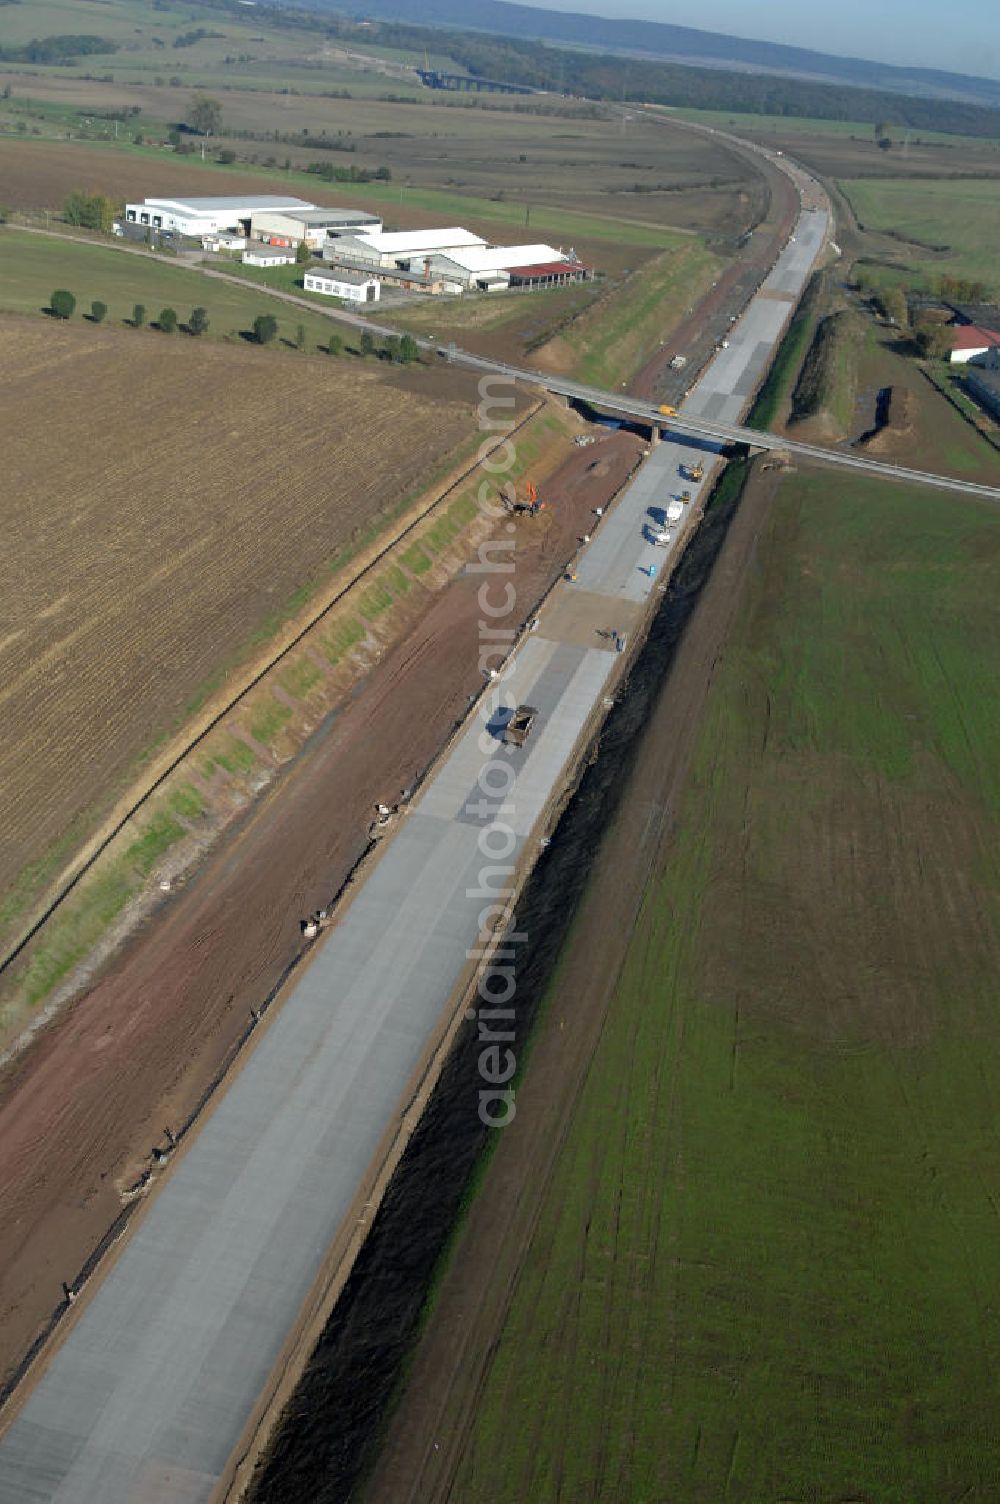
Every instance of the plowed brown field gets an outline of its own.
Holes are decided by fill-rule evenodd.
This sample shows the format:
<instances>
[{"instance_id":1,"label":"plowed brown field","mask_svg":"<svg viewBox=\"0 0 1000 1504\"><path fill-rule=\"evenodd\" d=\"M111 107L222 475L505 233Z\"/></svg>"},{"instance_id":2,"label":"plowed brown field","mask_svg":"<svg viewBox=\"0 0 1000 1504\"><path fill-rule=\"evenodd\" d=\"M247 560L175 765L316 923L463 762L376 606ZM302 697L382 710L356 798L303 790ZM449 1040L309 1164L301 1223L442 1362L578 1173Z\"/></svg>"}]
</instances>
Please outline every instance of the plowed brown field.
<instances>
[{"instance_id":1,"label":"plowed brown field","mask_svg":"<svg viewBox=\"0 0 1000 1504\"><path fill-rule=\"evenodd\" d=\"M5 577L0 595L0 714L4 728L0 757L0 904L18 873L109 807L141 755L181 723L196 697L248 650L254 637L359 534L423 484L473 426L474 385L453 373L422 372L383 380L376 368L253 349L236 350L143 334L10 320L0 323L0 399L5 415L3 515Z\"/></svg>"}]
</instances>

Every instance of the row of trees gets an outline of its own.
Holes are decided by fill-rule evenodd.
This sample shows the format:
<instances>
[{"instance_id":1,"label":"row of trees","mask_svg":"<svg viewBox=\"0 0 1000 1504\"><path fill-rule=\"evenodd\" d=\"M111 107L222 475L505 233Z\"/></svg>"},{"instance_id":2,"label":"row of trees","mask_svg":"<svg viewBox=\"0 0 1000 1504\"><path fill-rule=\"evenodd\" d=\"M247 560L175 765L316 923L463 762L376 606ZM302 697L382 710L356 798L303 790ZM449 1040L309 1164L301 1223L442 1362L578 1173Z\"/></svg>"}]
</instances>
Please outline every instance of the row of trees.
<instances>
[{"instance_id":1,"label":"row of trees","mask_svg":"<svg viewBox=\"0 0 1000 1504\"><path fill-rule=\"evenodd\" d=\"M379 339L366 329L360 336L360 354L366 358L374 355L394 363L409 364L419 359L419 350L415 338L408 333L401 336L389 336Z\"/></svg>"},{"instance_id":2,"label":"row of trees","mask_svg":"<svg viewBox=\"0 0 1000 1504\"><path fill-rule=\"evenodd\" d=\"M69 194L63 204L63 218L68 224L110 234L119 212L119 206L116 201L100 193L87 193L76 191Z\"/></svg>"},{"instance_id":3,"label":"row of trees","mask_svg":"<svg viewBox=\"0 0 1000 1504\"><path fill-rule=\"evenodd\" d=\"M60 65L79 57L97 54L112 54L118 51L118 44L106 38L90 34L59 34L41 38L35 38L22 46L6 47L0 46L0 61L21 62L44 65Z\"/></svg>"},{"instance_id":4,"label":"row of trees","mask_svg":"<svg viewBox=\"0 0 1000 1504\"><path fill-rule=\"evenodd\" d=\"M154 324L162 333L174 333L179 326L195 338L207 332L210 324L205 307L198 306L193 309L186 323L180 326L176 310L170 307L163 308ZM58 289L51 294L49 310L53 316L63 320L71 319L77 308L76 296L68 289ZM90 306L89 318L91 322L102 323L108 314L107 304L95 299ZM135 303L131 319L125 321L135 328L145 326L147 319L147 311L144 304Z\"/></svg>"},{"instance_id":5,"label":"row of trees","mask_svg":"<svg viewBox=\"0 0 1000 1504\"><path fill-rule=\"evenodd\" d=\"M373 181L391 182L391 171L388 166L382 165L374 169L359 167L353 164L349 166L336 165L330 161L309 163L304 171L318 176L325 181L336 182L366 183Z\"/></svg>"},{"instance_id":6,"label":"row of trees","mask_svg":"<svg viewBox=\"0 0 1000 1504\"><path fill-rule=\"evenodd\" d=\"M419 360L419 348L413 335L377 337L367 330L361 333L359 347L362 358L374 357L405 365ZM193 336L199 336L208 331L209 321L206 308L199 306L194 308L186 323L180 326L176 310L170 307L163 308L155 322L155 327L165 334L173 333L180 327ZM67 289L57 289L50 297L49 311L54 317L64 320L72 319L77 307L75 295ZM256 344L267 345L276 338L279 328L275 315L264 313L253 318L252 335ZM136 329L147 323L147 310L143 304L135 303L129 324ZM93 323L102 323L107 315L107 304L96 300L91 303L89 317ZM337 331L329 335L327 348L329 354L336 357L343 353L343 338ZM301 323L297 326L294 343L297 348L304 349L307 342L307 329Z\"/></svg>"}]
</instances>

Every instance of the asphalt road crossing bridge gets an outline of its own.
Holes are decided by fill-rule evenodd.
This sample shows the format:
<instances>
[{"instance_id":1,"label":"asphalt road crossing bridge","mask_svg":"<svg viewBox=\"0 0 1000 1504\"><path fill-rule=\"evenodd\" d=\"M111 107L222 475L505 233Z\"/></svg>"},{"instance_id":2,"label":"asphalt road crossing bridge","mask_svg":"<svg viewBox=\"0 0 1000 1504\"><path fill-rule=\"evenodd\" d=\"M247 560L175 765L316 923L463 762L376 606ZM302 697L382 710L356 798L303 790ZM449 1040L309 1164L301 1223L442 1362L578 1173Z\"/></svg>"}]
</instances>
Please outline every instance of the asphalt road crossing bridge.
<instances>
[{"instance_id":1,"label":"asphalt road crossing bridge","mask_svg":"<svg viewBox=\"0 0 1000 1504\"><path fill-rule=\"evenodd\" d=\"M657 406L623 393L606 391L557 376L488 359L457 349L451 349L448 356L456 363L534 385L598 412L648 426L657 439L663 430L678 438L686 436L720 446L743 446L756 451L780 451L808 462L816 462L892 479L1000 501L1000 486L991 486L898 465L892 462L796 441L785 436L735 423L714 420L682 407L675 417L665 417Z\"/></svg>"}]
</instances>

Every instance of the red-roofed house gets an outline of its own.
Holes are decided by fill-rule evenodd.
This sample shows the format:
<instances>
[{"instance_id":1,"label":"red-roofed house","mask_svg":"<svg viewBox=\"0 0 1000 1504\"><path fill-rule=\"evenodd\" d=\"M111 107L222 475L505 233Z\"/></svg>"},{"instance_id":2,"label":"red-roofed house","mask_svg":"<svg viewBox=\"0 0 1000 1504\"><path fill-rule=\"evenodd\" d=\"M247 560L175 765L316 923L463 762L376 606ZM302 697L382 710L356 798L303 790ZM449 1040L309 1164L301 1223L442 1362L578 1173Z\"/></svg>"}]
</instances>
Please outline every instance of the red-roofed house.
<instances>
[{"instance_id":1,"label":"red-roofed house","mask_svg":"<svg viewBox=\"0 0 1000 1504\"><path fill-rule=\"evenodd\" d=\"M1000 332L969 324L955 326L952 331L952 346L950 358L952 363L966 363L975 357L983 355L989 350L1000 346Z\"/></svg>"}]
</instances>

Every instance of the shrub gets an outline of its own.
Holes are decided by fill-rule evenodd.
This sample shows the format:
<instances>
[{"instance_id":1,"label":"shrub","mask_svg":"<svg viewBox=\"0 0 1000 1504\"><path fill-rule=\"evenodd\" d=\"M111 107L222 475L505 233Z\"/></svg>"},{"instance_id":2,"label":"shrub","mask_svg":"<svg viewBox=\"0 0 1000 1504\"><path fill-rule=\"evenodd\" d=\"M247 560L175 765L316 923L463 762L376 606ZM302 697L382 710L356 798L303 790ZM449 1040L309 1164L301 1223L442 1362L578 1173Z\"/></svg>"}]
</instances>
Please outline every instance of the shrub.
<instances>
[{"instance_id":1,"label":"shrub","mask_svg":"<svg viewBox=\"0 0 1000 1504\"><path fill-rule=\"evenodd\" d=\"M193 309L187 324L188 332L194 336L199 336L208 330L209 324L207 312L204 307L198 306Z\"/></svg>"},{"instance_id":2,"label":"shrub","mask_svg":"<svg viewBox=\"0 0 1000 1504\"><path fill-rule=\"evenodd\" d=\"M167 307L162 310L157 321L159 329L163 332L169 334L174 332L177 326L177 315L174 309Z\"/></svg>"},{"instance_id":3,"label":"shrub","mask_svg":"<svg viewBox=\"0 0 1000 1504\"><path fill-rule=\"evenodd\" d=\"M79 192L72 192L64 202L63 217L68 224L110 233L116 217L116 203L111 199L98 193L90 194Z\"/></svg>"},{"instance_id":4,"label":"shrub","mask_svg":"<svg viewBox=\"0 0 1000 1504\"><path fill-rule=\"evenodd\" d=\"M338 357L342 352L343 344L342 337L336 333L332 333L329 338L328 345L328 351L331 356Z\"/></svg>"},{"instance_id":5,"label":"shrub","mask_svg":"<svg viewBox=\"0 0 1000 1504\"><path fill-rule=\"evenodd\" d=\"M132 316L132 323L134 327L140 327L145 323L146 315L146 310L144 305L138 303L134 305Z\"/></svg>"},{"instance_id":6,"label":"shrub","mask_svg":"<svg viewBox=\"0 0 1000 1504\"><path fill-rule=\"evenodd\" d=\"M107 314L107 306L104 302L97 300L93 300L91 306L90 317L92 322L97 323L103 322Z\"/></svg>"},{"instance_id":7,"label":"shrub","mask_svg":"<svg viewBox=\"0 0 1000 1504\"><path fill-rule=\"evenodd\" d=\"M274 339L278 329L277 320L271 314L260 314L253 321L253 332L257 343L263 345Z\"/></svg>"},{"instance_id":8,"label":"shrub","mask_svg":"<svg viewBox=\"0 0 1000 1504\"><path fill-rule=\"evenodd\" d=\"M76 300L73 294L67 290L61 289L53 293L50 300L50 309L55 316L61 319L68 319L73 315L76 305Z\"/></svg>"}]
</instances>

